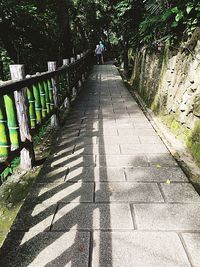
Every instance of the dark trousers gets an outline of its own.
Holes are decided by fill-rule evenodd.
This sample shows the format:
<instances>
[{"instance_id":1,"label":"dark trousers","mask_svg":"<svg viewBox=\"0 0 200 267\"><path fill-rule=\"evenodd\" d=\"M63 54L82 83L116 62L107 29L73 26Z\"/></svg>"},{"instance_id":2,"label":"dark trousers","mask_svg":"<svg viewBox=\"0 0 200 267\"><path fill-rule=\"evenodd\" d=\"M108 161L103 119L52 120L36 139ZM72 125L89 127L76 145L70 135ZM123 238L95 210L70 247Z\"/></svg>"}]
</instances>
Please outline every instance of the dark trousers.
<instances>
[{"instance_id":1,"label":"dark trousers","mask_svg":"<svg viewBox=\"0 0 200 267\"><path fill-rule=\"evenodd\" d=\"M101 64L102 62L101 58L101 54L96 54L97 58L97 64Z\"/></svg>"}]
</instances>

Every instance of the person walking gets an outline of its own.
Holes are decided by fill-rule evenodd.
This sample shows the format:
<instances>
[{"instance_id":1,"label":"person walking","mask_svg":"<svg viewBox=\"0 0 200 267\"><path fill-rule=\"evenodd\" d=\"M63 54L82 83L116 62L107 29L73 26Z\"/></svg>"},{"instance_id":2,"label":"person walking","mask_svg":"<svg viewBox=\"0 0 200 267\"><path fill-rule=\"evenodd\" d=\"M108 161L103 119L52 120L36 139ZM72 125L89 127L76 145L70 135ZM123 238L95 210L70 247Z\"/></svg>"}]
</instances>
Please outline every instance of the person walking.
<instances>
[{"instance_id":1,"label":"person walking","mask_svg":"<svg viewBox=\"0 0 200 267\"><path fill-rule=\"evenodd\" d=\"M103 51L100 45L98 43L96 46L95 52L97 59L97 63L98 65L102 63L102 53Z\"/></svg>"},{"instance_id":2,"label":"person walking","mask_svg":"<svg viewBox=\"0 0 200 267\"><path fill-rule=\"evenodd\" d=\"M102 50L101 57L102 64L104 64L104 54L103 56L105 49L105 47L102 41L100 41L99 44Z\"/></svg>"}]
</instances>

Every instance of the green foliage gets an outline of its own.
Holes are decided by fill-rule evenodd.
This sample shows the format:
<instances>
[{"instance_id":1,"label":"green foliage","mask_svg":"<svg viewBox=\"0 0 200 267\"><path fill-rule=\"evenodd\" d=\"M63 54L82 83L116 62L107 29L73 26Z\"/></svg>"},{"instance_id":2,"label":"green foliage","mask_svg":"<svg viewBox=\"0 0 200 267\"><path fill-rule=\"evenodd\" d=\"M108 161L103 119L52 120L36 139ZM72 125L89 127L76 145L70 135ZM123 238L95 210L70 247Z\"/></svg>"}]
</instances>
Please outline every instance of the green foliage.
<instances>
[{"instance_id":1,"label":"green foliage","mask_svg":"<svg viewBox=\"0 0 200 267\"><path fill-rule=\"evenodd\" d=\"M145 10L143 19L140 24L139 29L140 33L141 43L146 44L154 44L160 40L160 39L169 41L169 39L173 42L179 39L180 41L184 34L185 35L190 36L198 25L200 14L200 5L199 1L195 0L190 2L177 0L176 2L172 1L167 1L145 0ZM170 36L170 38L165 38L165 36Z\"/></svg>"},{"instance_id":2,"label":"green foliage","mask_svg":"<svg viewBox=\"0 0 200 267\"><path fill-rule=\"evenodd\" d=\"M71 55L71 44L69 22L69 15L68 13L70 1L58 0L59 3L49 0L38 1L34 0L29 1L27 0L20 1L14 0L0 2L0 50L6 50L8 55L14 63L21 63L26 64L27 70L29 73L33 73L46 70L47 60L55 60Z\"/></svg>"},{"instance_id":3,"label":"green foliage","mask_svg":"<svg viewBox=\"0 0 200 267\"><path fill-rule=\"evenodd\" d=\"M10 176L17 167L18 166L20 162L20 158L18 157L16 157L10 164L0 175L0 180L2 184L5 180L6 180L8 176Z\"/></svg>"},{"instance_id":4,"label":"green foliage","mask_svg":"<svg viewBox=\"0 0 200 267\"><path fill-rule=\"evenodd\" d=\"M39 1L35 0L24 0L20 1L14 0L0 2L0 51L6 51L7 58L11 58L12 62L26 64L27 70L30 74L39 71L46 70L46 64L48 60L60 60L71 56L73 52L77 54L88 48L94 49L95 45L101 38L106 44L107 48L117 44L122 48L126 47L136 47L148 44L154 46L161 42L171 41L173 43L182 38L190 36L199 24L200 18L200 5L199 0L192 0L188 1L184 0L122 0L60 0L56 1L48 0Z\"/></svg>"},{"instance_id":5,"label":"green foliage","mask_svg":"<svg viewBox=\"0 0 200 267\"><path fill-rule=\"evenodd\" d=\"M45 135L47 132L48 126L47 126L49 122L48 120L47 123L46 123L40 128L38 133L36 133L38 134L34 136L34 140L32 141L34 141L34 145L36 145L40 143L42 139Z\"/></svg>"},{"instance_id":6,"label":"green foliage","mask_svg":"<svg viewBox=\"0 0 200 267\"><path fill-rule=\"evenodd\" d=\"M4 76L4 80L9 80L10 78L8 72L9 74L9 65L14 63L9 56L6 50L2 48L0 48L0 57L3 63Z\"/></svg>"}]
</instances>

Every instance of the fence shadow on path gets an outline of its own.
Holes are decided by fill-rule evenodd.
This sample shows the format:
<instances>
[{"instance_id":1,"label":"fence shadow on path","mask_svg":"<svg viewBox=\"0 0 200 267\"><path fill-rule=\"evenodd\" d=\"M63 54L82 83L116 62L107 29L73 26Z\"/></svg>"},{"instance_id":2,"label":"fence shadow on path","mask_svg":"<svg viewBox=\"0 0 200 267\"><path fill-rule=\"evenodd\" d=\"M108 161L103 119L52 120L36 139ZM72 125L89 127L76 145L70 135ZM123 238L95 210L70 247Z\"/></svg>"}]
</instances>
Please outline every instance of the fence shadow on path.
<instances>
[{"instance_id":1,"label":"fence shadow on path","mask_svg":"<svg viewBox=\"0 0 200 267\"><path fill-rule=\"evenodd\" d=\"M89 124L84 124L85 114L88 108L85 104L85 96L90 90L86 84L85 89L77 103L78 108L75 106L67 120L60 137L56 143L51 156L46 162L36 182L19 213L9 234L1 250L0 259L0 266L11 266L60 266L90 266L92 261L93 239L93 231L103 229L111 229L110 216L110 209L109 205L100 205L95 202L95 179L100 179L102 174L105 181L107 180L105 169L103 175L100 168L98 176L94 173L96 166L96 158L93 153L93 139L98 137L99 130L102 132L102 124L97 131L92 131L93 126ZM101 239L101 231L99 231L99 246L100 251L104 251L104 255L99 254L99 263L102 257L108 259L109 266L112 266L112 255L111 234L108 240L108 249L105 253ZM85 131L89 134L84 138L80 136L81 131ZM91 107L90 111L95 110L98 105L98 102ZM75 173L72 178L67 178L70 173ZM89 176L85 176L89 168L90 171ZM110 202L108 197L104 202ZM104 144L101 141L101 150ZM87 146L86 156L84 151ZM82 119L77 122L81 115Z\"/></svg>"}]
</instances>

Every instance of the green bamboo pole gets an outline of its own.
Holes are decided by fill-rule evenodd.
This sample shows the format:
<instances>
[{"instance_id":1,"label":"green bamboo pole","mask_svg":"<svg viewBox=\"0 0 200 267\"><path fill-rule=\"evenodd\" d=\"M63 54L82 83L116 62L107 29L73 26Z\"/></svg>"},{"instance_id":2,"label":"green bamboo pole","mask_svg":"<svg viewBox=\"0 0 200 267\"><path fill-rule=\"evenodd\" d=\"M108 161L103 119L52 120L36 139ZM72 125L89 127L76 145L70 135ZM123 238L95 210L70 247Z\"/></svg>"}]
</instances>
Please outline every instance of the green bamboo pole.
<instances>
[{"instance_id":1,"label":"green bamboo pole","mask_svg":"<svg viewBox=\"0 0 200 267\"><path fill-rule=\"evenodd\" d=\"M39 89L37 85L33 85L33 93L35 100L35 107L36 119L38 124L41 124L42 120L42 116L41 111L42 110L41 106L41 102L40 98Z\"/></svg>"},{"instance_id":2,"label":"green bamboo pole","mask_svg":"<svg viewBox=\"0 0 200 267\"><path fill-rule=\"evenodd\" d=\"M40 96L42 109L42 118L45 118L47 115L46 101L45 96L45 92L43 86L41 82L38 83L38 84Z\"/></svg>"},{"instance_id":3,"label":"green bamboo pole","mask_svg":"<svg viewBox=\"0 0 200 267\"><path fill-rule=\"evenodd\" d=\"M0 160L1 162L5 160L8 157L10 149L9 139L9 135L7 129L7 124L5 108L3 97L0 97Z\"/></svg>"},{"instance_id":4,"label":"green bamboo pole","mask_svg":"<svg viewBox=\"0 0 200 267\"><path fill-rule=\"evenodd\" d=\"M44 81L43 84L43 86L46 98L46 102L47 114L51 113L50 112L50 100L48 86L47 81Z\"/></svg>"},{"instance_id":5,"label":"green bamboo pole","mask_svg":"<svg viewBox=\"0 0 200 267\"><path fill-rule=\"evenodd\" d=\"M17 120L16 110L13 93L9 95L5 95L4 97L6 112L7 117L10 141L11 141L11 150L15 150L15 149L19 148L20 141L19 128Z\"/></svg>"},{"instance_id":6,"label":"green bamboo pole","mask_svg":"<svg viewBox=\"0 0 200 267\"><path fill-rule=\"evenodd\" d=\"M54 107L53 92L53 88L52 81L48 79L47 82L48 89L49 91L50 109L52 111Z\"/></svg>"},{"instance_id":7,"label":"green bamboo pole","mask_svg":"<svg viewBox=\"0 0 200 267\"><path fill-rule=\"evenodd\" d=\"M31 128L34 128L32 129L36 128L36 120L35 105L35 101L32 88L27 88L27 93L29 104L29 114L31 126Z\"/></svg>"}]
</instances>

